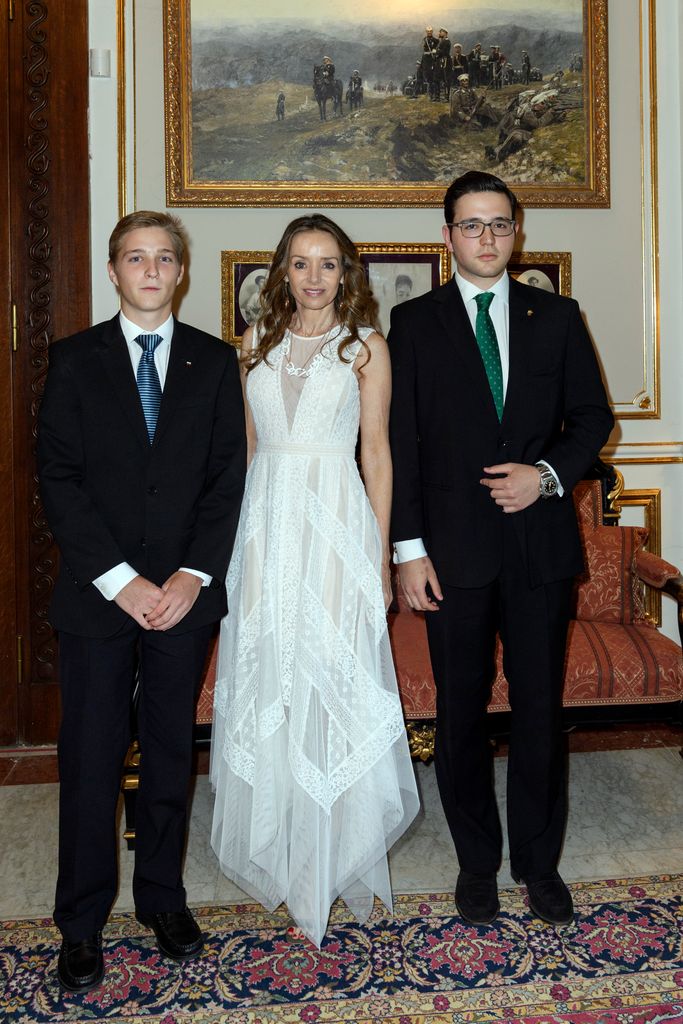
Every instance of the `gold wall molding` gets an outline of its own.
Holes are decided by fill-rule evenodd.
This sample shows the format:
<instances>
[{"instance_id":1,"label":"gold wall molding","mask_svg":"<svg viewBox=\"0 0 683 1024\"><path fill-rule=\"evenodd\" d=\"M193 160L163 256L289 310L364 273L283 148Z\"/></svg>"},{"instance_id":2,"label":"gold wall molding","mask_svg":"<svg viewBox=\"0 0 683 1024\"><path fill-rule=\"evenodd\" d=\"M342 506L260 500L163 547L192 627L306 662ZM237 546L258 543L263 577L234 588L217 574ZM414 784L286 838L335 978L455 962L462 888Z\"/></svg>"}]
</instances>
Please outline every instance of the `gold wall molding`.
<instances>
[{"instance_id":1,"label":"gold wall molding","mask_svg":"<svg viewBox=\"0 0 683 1024\"><path fill-rule=\"evenodd\" d=\"M643 525L648 531L648 540L645 546L645 550L661 556L661 490L657 488L649 489L625 489L614 500L615 511L619 514L626 508L643 508ZM660 626L662 621L662 592L650 587L645 587L645 609L647 614L656 625Z\"/></svg>"},{"instance_id":2,"label":"gold wall molding","mask_svg":"<svg viewBox=\"0 0 683 1024\"><path fill-rule=\"evenodd\" d=\"M642 349L642 379L632 397L613 401L612 406L617 419L661 419L660 382L660 340L658 186L657 60L656 53L656 0L639 0L638 10L640 54L640 145L641 179L642 294L643 312Z\"/></svg>"},{"instance_id":3,"label":"gold wall molding","mask_svg":"<svg viewBox=\"0 0 683 1024\"><path fill-rule=\"evenodd\" d=\"M601 454L605 461L611 464L634 464L683 463L683 441L670 441L652 442L640 441L638 442L619 442L605 446Z\"/></svg>"},{"instance_id":4,"label":"gold wall molding","mask_svg":"<svg viewBox=\"0 0 683 1024\"><path fill-rule=\"evenodd\" d=\"M118 206L119 218L125 215L127 208L127 160L126 117L126 71L125 60L126 56L125 23L125 0L117 0L116 19L117 52L117 125L118 169Z\"/></svg>"},{"instance_id":5,"label":"gold wall molding","mask_svg":"<svg viewBox=\"0 0 683 1024\"><path fill-rule=\"evenodd\" d=\"M119 218L136 208L136 190L135 171L137 160L137 155L135 50L136 46L135 25L135 0L116 0L117 70L117 125L118 175L118 198Z\"/></svg>"}]
</instances>

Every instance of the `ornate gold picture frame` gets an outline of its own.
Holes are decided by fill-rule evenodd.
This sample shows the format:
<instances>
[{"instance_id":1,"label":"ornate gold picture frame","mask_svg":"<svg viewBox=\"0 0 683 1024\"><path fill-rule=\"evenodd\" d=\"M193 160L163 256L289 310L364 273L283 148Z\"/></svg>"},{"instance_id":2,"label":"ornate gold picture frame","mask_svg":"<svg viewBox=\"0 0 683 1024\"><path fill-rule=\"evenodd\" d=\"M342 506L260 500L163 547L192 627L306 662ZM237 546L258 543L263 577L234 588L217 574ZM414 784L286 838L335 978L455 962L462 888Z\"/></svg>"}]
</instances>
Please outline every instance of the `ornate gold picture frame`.
<instances>
[{"instance_id":1,"label":"ornate gold picture frame","mask_svg":"<svg viewBox=\"0 0 683 1024\"><path fill-rule=\"evenodd\" d=\"M451 256L444 243L425 244L421 243L357 243L356 247L368 274L368 279L379 305L380 326L384 335L388 334L391 309L398 303L417 296L447 282L451 275Z\"/></svg>"},{"instance_id":2,"label":"ornate gold picture frame","mask_svg":"<svg viewBox=\"0 0 683 1024\"><path fill-rule=\"evenodd\" d=\"M222 339L238 347L247 327L255 322L260 291L267 275L273 251L227 250L221 252L221 319Z\"/></svg>"},{"instance_id":3,"label":"ornate gold picture frame","mask_svg":"<svg viewBox=\"0 0 683 1024\"><path fill-rule=\"evenodd\" d=\"M486 167L506 180L526 206L601 207L609 206L607 0L515 0L493 16L488 8L472 9L446 40L450 53L437 61L422 35L430 10L412 7L407 15L388 0L378 0L360 25L356 12L327 0L319 0L313 24L309 7L298 0L284 8L273 0L246 12L236 0L164 0L167 203L171 206L440 206L446 184L470 167ZM362 85L360 99L351 97L355 72ZM329 71L329 77L314 79L314 66ZM462 57L456 57L450 39L463 45ZM461 78L464 56L471 81Z\"/></svg>"},{"instance_id":4,"label":"ornate gold picture frame","mask_svg":"<svg viewBox=\"0 0 683 1024\"><path fill-rule=\"evenodd\" d=\"M509 275L522 283L552 291L564 296L571 296L571 252L528 252L522 251L513 253L508 264Z\"/></svg>"}]
</instances>

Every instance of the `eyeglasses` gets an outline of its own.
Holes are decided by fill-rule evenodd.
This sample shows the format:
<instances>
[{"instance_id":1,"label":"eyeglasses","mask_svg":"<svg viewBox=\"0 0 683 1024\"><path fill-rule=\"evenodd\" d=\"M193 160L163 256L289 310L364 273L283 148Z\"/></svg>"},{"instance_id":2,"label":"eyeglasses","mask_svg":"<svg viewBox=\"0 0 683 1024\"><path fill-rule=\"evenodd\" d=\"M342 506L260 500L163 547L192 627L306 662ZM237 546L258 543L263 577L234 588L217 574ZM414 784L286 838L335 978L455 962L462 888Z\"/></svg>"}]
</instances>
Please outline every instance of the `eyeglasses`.
<instances>
[{"instance_id":1,"label":"eyeglasses","mask_svg":"<svg viewBox=\"0 0 683 1024\"><path fill-rule=\"evenodd\" d=\"M497 237L502 237L511 235L514 231L516 221L505 218L498 218L488 222L475 219L452 223L447 223L447 227L451 228L458 227L465 238L479 238L484 232L485 228L489 227L493 235Z\"/></svg>"}]
</instances>

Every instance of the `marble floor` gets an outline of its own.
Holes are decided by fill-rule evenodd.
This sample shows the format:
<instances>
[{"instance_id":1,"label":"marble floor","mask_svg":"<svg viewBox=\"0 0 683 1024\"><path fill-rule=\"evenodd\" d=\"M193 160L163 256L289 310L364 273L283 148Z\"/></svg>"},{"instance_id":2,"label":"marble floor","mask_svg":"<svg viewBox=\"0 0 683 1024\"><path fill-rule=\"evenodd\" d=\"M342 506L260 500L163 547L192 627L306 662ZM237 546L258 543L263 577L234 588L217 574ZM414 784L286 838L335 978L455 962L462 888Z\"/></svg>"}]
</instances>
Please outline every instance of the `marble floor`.
<instances>
[{"instance_id":1,"label":"marble floor","mask_svg":"<svg viewBox=\"0 0 683 1024\"><path fill-rule=\"evenodd\" d=\"M560 869L567 882L662 873L683 873L683 762L677 745L572 753L570 757L570 812ZM57 818L57 783L11 784L0 785L0 880L0 919L51 915L56 872ZM414 824L391 851L390 860L394 892L452 891L458 868L437 792L433 765L416 766L423 806ZM207 774L198 774L194 785L185 877L189 905L234 902L244 898L239 890L221 875L209 843L212 796ZM122 840L120 855L121 881L116 910L131 909L132 856ZM506 758L498 757L495 762L497 792L502 795ZM506 858L499 876L500 887L513 886ZM504 817L504 797L500 796L500 810Z\"/></svg>"}]
</instances>

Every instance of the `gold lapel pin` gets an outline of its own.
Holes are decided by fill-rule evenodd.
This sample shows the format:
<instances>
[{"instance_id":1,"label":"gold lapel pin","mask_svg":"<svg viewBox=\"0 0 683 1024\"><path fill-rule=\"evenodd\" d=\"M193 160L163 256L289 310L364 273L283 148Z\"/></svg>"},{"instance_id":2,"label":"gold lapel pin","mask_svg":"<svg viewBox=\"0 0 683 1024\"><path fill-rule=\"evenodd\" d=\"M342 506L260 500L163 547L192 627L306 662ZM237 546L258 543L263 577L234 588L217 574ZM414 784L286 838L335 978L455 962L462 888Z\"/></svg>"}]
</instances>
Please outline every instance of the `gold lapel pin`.
<instances>
[{"instance_id":1,"label":"gold lapel pin","mask_svg":"<svg viewBox=\"0 0 683 1024\"><path fill-rule=\"evenodd\" d=\"M191 367L192 365L191 361L186 361L186 367Z\"/></svg>"},{"instance_id":2,"label":"gold lapel pin","mask_svg":"<svg viewBox=\"0 0 683 1024\"><path fill-rule=\"evenodd\" d=\"M534 311L532 309L528 309L527 312L527 316L529 317L533 316Z\"/></svg>"}]
</instances>

